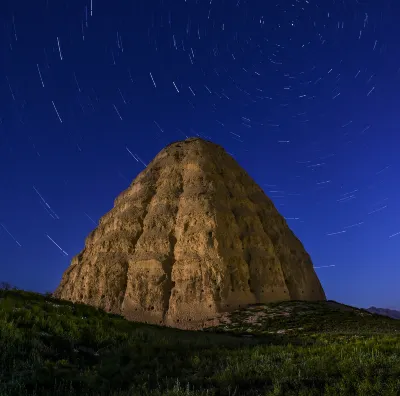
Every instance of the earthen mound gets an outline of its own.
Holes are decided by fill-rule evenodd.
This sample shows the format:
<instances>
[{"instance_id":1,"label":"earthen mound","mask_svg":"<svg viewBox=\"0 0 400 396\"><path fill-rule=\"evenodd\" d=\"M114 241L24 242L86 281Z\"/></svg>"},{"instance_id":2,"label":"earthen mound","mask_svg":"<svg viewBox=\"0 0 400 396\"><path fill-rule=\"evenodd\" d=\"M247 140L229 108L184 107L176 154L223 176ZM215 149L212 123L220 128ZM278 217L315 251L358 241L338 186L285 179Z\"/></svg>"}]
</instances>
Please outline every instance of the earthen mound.
<instances>
[{"instance_id":1,"label":"earthen mound","mask_svg":"<svg viewBox=\"0 0 400 396\"><path fill-rule=\"evenodd\" d=\"M315 273L310 257L265 193L222 147L199 138L191 138L170 145L163 149L115 201L114 208L102 217L97 228L87 237L84 250L73 259L54 295L60 298L97 306L107 311L124 315L127 319L184 328L201 328L206 321L224 312L231 311L251 304L282 300L326 300L325 294Z\"/></svg>"}]
</instances>

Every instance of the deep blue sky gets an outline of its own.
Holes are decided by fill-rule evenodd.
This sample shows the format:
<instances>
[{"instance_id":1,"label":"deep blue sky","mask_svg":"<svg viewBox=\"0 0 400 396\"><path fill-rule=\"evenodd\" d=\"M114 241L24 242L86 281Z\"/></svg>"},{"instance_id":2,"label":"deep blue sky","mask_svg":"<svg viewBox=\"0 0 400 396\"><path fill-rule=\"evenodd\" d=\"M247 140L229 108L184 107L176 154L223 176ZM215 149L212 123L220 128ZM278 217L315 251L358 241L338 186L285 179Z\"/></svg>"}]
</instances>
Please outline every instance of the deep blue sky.
<instances>
[{"instance_id":1,"label":"deep blue sky","mask_svg":"<svg viewBox=\"0 0 400 396\"><path fill-rule=\"evenodd\" d=\"M360 307L373 305L400 309L400 182L400 110L400 5L393 1L283 0L274 2L253 0L143 0L131 1L3 0L0 5L1 33L0 91L0 279L22 288L41 292L55 289L72 257L83 248L84 240L101 216L112 208L114 199L145 168L128 151L147 164L168 143L191 136L205 137L224 146L265 190L311 255L328 298Z\"/></svg>"}]
</instances>

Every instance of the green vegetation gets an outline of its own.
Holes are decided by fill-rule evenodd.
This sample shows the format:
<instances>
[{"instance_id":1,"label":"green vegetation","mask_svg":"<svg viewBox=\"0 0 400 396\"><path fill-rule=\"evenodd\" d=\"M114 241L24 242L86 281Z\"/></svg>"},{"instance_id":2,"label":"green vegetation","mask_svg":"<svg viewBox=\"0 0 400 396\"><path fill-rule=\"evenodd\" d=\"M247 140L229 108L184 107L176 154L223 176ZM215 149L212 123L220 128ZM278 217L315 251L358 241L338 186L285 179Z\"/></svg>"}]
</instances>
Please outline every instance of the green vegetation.
<instances>
[{"instance_id":1,"label":"green vegetation","mask_svg":"<svg viewBox=\"0 0 400 396\"><path fill-rule=\"evenodd\" d=\"M18 290L4 290L0 291L0 396L19 395L175 395L356 395L400 395L400 321L376 315L332 302L305 303L301 302L288 302L254 306L231 314L227 323L206 331L193 332L129 322L122 318L82 304L75 304L39 294Z\"/></svg>"}]
</instances>

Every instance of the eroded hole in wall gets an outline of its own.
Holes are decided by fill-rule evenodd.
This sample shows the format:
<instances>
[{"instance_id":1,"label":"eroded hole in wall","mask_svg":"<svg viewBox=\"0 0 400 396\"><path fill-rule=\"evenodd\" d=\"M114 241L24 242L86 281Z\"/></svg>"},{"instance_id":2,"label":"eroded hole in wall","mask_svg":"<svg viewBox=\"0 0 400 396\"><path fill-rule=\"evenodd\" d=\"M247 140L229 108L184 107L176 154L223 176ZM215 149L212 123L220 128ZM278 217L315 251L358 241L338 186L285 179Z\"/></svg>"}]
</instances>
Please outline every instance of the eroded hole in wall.
<instances>
[{"instance_id":1,"label":"eroded hole in wall","mask_svg":"<svg viewBox=\"0 0 400 396\"><path fill-rule=\"evenodd\" d=\"M238 218L237 211L234 207L232 210L232 213L236 221L237 221Z\"/></svg>"},{"instance_id":2,"label":"eroded hole in wall","mask_svg":"<svg viewBox=\"0 0 400 396\"><path fill-rule=\"evenodd\" d=\"M251 255L249 249L245 249L243 253L244 255L244 259L248 266L249 264L250 266L251 259Z\"/></svg>"},{"instance_id":3,"label":"eroded hole in wall","mask_svg":"<svg viewBox=\"0 0 400 396\"><path fill-rule=\"evenodd\" d=\"M279 239L278 235L277 234L273 234L269 236L271 237L270 238L274 246L275 245L276 245Z\"/></svg>"},{"instance_id":4,"label":"eroded hole in wall","mask_svg":"<svg viewBox=\"0 0 400 396\"><path fill-rule=\"evenodd\" d=\"M211 231L209 232L208 233L208 241L207 243L209 247L214 247L213 234L213 232Z\"/></svg>"}]
</instances>

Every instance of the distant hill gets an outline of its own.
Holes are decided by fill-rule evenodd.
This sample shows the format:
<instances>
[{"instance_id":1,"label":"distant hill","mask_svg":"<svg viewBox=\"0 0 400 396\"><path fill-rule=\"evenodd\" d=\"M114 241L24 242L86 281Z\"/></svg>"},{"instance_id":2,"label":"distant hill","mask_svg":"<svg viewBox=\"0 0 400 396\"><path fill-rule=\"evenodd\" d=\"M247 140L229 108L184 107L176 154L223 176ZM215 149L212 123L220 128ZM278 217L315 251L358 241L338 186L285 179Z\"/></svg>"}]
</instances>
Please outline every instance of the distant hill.
<instances>
[{"instance_id":1,"label":"distant hill","mask_svg":"<svg viewBox=\"0 0 400 396\"><path fill-rule=\"evenodd\" d=\"M400 319L400 311L396 310L387 309L383 308L378 308L373 306L369 308L368 307L367 311L377 314L387 316L394 319Z\"/></svg>"}]
</instances>

